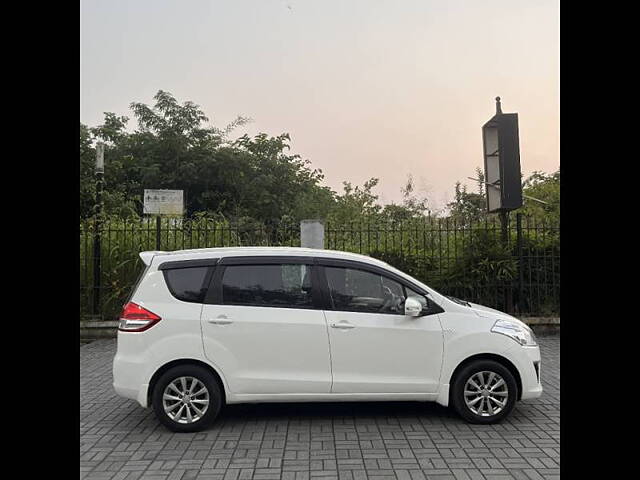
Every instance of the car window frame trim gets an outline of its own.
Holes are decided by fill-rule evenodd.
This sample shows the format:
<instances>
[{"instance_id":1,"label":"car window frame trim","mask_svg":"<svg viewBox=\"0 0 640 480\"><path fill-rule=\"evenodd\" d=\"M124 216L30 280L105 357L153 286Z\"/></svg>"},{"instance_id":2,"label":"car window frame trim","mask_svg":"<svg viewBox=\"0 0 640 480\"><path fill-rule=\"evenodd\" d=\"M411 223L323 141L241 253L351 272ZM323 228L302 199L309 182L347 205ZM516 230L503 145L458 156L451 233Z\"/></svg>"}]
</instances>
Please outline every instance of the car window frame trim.
<instances>
[{"instance_id":1,"label":"car window frame trim","mask_svg":"<svg viewBox=\"0 0 640 480\"><path fill-rule=\"evenodd\" d=\"M430 307L422 316L427 316L444 312L443 308L431 298L430 292L417 284L391 271L379 266L356 260L309 256L291 255L248 255L244 256L231 256L208 260L214 262L209 277L209 283L202 303L206 305L231 305L222 302L222 280L226 266L237 265L311 264L312 293L313 303L312 307L303 307L295 305L289 306L281 305L277 306L267 305L232 305L238 306L265 308L291 308L303 310L319 310L390 315L404 315L400 313L364 312L357 310L338 310L333 308L328 284L324 267L329 266L350 268L367 271L367 272L384 276L399 283L405 288L409 288L426 297ZM177 262L164 262L168 263L179 263ZM206 260L195 260L201 262Z\"/></svg>"},{"instance_id":2,"label":"car window frame trim","mask_svg":"<svg viewBox=\"0 0 640 480\"><path fill-rule=\"evenodd\" d=\"M380 275L401 284L405 289L409 288L426 297L431 308L419 316L428 316L444 312L444 309L431 298L429 292L423 288L399 275L380 266L354 260L317 257L318 265L320 267L322 279L321 287L323 290L323 299L326 307L325 310L342 312L404 316L404 313L378 312L374 312L351 309L347 310L334 308L331 299L330 291L324 267L336 267L347 268L365 271L369 273Z\"/></svg>"}]
</instances>

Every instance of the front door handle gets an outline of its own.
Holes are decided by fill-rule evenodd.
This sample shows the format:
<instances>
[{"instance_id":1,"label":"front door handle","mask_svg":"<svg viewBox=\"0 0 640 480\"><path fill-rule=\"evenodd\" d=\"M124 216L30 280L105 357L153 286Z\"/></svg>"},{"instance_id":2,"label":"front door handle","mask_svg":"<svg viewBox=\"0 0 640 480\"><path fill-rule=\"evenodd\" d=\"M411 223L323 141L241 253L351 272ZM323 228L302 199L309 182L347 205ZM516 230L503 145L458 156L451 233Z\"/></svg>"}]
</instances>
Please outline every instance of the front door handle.
<instances>
[{"instance_id":1,"label":"front door handle","mask_svg":"<svg viewBox=\"0 0 640 480\"><path fill-rule=\"evenodd\" d=\"M345 329L351 329L355 328L355 325L352 324L347 322L342 322L338 323L332 323L331 326L332 328Z\"/></svg>"},{"instance_id":2,"label":"front door handle","mask_svg":"<svg viewBox=\"0 0 640 480\"><path fill-rule=\"evenodd\" d=\"M209 318L208 323L218 325L227 325L233 323L226 315L220 315L214 319L210 319Z\"/></svg>"}]
</instances>

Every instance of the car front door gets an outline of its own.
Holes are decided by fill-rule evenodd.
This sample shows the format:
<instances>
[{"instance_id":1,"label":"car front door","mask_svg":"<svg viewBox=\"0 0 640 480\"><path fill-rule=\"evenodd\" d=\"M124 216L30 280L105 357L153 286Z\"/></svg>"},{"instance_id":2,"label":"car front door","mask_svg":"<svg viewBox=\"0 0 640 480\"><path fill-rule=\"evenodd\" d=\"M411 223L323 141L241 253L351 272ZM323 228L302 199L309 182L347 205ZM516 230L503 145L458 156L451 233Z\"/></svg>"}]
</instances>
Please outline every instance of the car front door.
<instances>
[{"instance_id":1,"label":"car front door","mask_svg":"<svg viewBox=\"0 0 640 480\"><path fill-rule=\"evenodd\" d=\"M325 311L329 333L333 379L332 393L434 393L438 390L443 350L443 341L441 325L437 313L415 317L404 315L404 299L407 295L416 296L426 306L429 302L424 296L408 288L402 283L362 264L347 266L326 264L322 267L327 299L330 309Z\"/></svg>"},{"instance_id":2,"label":"car front door","mask_svg":"<svg viewBox=\"0 0 640 480\"><path fill-rule=\"evenodd\" d=\"M312 287L315 282L311 259L279 259L239 257L235 259L223 258L217 267L202 312L201 321L205 356L221 369L233 394L296 394L329 393L331 380L327 327L317 294Z\"/></svg>"}]
</instances>

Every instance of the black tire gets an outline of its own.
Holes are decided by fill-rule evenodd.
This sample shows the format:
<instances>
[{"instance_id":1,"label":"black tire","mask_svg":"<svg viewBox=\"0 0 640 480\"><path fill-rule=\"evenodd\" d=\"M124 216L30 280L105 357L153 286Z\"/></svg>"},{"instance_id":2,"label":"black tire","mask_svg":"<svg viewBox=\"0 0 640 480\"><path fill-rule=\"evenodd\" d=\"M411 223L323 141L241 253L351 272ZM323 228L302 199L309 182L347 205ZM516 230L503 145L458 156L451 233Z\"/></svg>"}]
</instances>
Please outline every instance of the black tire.
<instances>
[{"instance_id":1,"label":"black tire","mask_svg":"<svg viewBox=\"0 0 640 480\"><path fill-rule=\"evenodd\" d=\"M152 399L152 405L156 416L160 422L173 432L197 432L209 426L216 418L220 410L222 402L222 394L219 386L216 380L211 373L201 366L193 365L179 365L168 370L158 379L153 390ZM170 383L182 377L191 377L197 379L206 387L209 399L209 403L202 417L190 423L181 423L173 419L165 411L163 403L163 394ZM178 409L182 408L180 403ZM186 417L186 410L184 414Z\"/></svg>"},{"instance_id":2,"label":"black tire","mask_svg":"<svg viewBox=\"0 0 640 480\"><path fill-rule=\"evenodd\" d=\"M504 365L492 360L478 360L472 362L464 367L456 376L452 385L451 401L454 408L460 416L470 423L483 424L490 424L499 422L508 415L514 408L518 395L518 389L516 380L510 371ZM475 412L466 404L464 390L467 383L474 375L482 372L492 372L502 377L506 385L507 397L506 403L498 413L490 415L488 406L482 409L486 416ZM478 393L477 396L469 396L470 400L476 400L478 405L484 402L490 403L489 399L475 399L484 395ZM498 409L497 404L491 401L491 407ZM477 407L472 407L478 410L481 410ZM504 391L504 386L500 389Z\"/></svg>"}]
</instances>

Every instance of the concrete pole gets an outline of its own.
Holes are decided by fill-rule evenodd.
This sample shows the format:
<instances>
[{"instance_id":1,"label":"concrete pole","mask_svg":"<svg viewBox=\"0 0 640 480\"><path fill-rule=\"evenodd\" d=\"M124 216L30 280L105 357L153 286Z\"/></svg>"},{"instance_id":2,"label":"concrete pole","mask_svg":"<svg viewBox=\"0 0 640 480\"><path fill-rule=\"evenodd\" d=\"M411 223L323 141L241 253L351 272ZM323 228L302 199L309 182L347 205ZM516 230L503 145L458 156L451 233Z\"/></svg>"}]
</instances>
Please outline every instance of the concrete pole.
<instances>
[{"instance_id":1,"label":"concrete pole","mask_svg":"<svg viewBox=\"0 0 640 480\"><path fill-rule=\"evenodd\" d=\"M300 221L300 229L301 247L307 248L324 249L324 236L325 230L324 225L324 221L319 219L309 219Z\"/></svg>"}]
</instances>

